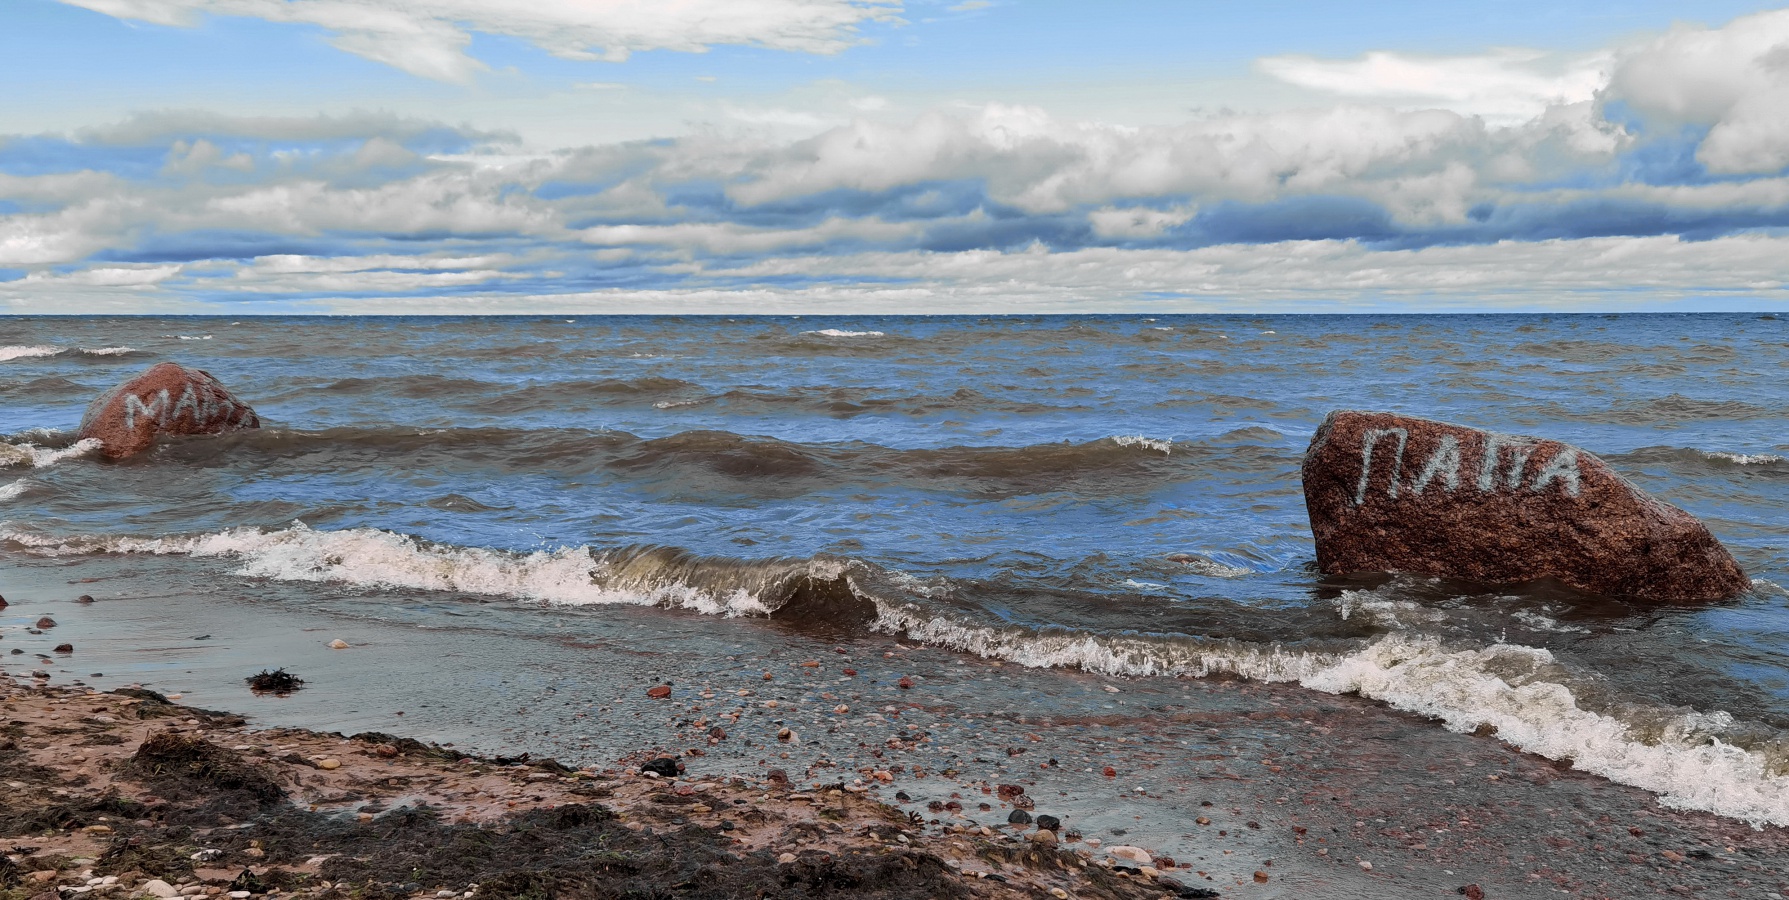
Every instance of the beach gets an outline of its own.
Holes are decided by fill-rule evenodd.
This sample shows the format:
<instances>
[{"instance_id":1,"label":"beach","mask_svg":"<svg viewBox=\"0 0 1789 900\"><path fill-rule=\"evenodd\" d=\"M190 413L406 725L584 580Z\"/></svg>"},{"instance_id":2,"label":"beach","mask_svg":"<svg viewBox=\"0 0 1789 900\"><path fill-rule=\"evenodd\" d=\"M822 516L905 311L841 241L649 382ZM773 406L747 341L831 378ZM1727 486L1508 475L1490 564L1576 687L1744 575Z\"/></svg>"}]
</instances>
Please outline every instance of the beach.
<instances>
[{"instance_id":1,"label":"beach","mask_svg":"<svg viewBox=\"0 0 1789 900\"><path fill-rule=\"evenodd\" d=\"M143 615L103 580L68 584L61 566L10 575L8 623L50 615L58 625L37 636L13 625L0 634L5 663L13 768L46 767L27 794L8 794L12 810L107 795L157 796L121 770L149 734L170 730L203 738L287 779L294 809L318 808L330 822L380 828L425 805L433 822L502 830L536 811L592 802L660 835L692 834L685 849L628 850L669 868L665 855L728 853L748 860L774 882L784 853L825 852L853 866L894 853L932 856L941 886L887 889L894 896L1035 896L1056 887L1074 896L1177 896L1110 847L1141 846L1163 878L1240 897L1410 897L1450 895L1473 884L1490 897L1775 896L1789 861L1786 835L1703 813L1662 809L1652 796L1505 746L1493 736L1457 734L1371 701L1220 677L1171 684L1037 669L1018 673L1040 697L1080 697L1083 709L1044 716L972 706L978 682L1009 675L993 661L966 664L896 640L794 641L793 652L724 672L678 657L675 642L645 652L624 640L578 642L592 674L583 696L562 699L550 679L461 691L434 652L387 625L325 631L254 616L224 622L210 603L174 596L154 598L156 630L131 620L124 639L102 620ZM28 873L66 857L59 884L90 869L119 836L199 814L164 795L165 811L126 823L93 803L51 826L1 836L9 846L36 846L14 863ZM460 878L392 894L354 894L368 883L403 887L379 860L341 870L311 861L341 845L294 842L277 867L288 892L342 882L335 896L431 896L504 875L504 860L442 868ZM1062 866L1026 862L1036 825L1008 825L1016 806L1000 785L1021 786L1031 816L1057 815ZM286 697L254 694L243 681L277 645L306 685ZM136 719L141 695L105 693L141 677L181 698L156 718ZM445 645L467 655L528 652L493 635L467 635ZM768 819L707 844L736 799ZM262 858L236 855L198 868L220 889ZM641 763L669 756L685 770L671 781L638 774ZM732 896L696 882L679 888L654 881L669 896ZM258 826L224 832L244 851ZM429 742L389 757L401 736ZM210 848L189 836L178 847L188 854ZM91 605L65 595L88 590Z\"/></svg>"}]
</instances>

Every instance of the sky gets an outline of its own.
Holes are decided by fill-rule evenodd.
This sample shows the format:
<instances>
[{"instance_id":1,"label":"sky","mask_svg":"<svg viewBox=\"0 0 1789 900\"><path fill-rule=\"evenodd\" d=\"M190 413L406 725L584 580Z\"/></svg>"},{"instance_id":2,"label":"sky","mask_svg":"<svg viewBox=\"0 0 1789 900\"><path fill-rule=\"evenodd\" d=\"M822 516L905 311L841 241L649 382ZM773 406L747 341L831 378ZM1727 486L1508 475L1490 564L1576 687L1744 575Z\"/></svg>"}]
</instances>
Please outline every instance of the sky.
<instances>
[{"instance_id":1,"label":"sky","mask_svg":"<svg viewBox=\"0 0 1789 900\"><path fill-rule=\"evenodd\" d=\"M757 313L1662 311L1789 309L1789 10L1747 2L1427 2L939 0L5 0L0 3L0 311L18 313Z\"/></svg>"}]
</instances>

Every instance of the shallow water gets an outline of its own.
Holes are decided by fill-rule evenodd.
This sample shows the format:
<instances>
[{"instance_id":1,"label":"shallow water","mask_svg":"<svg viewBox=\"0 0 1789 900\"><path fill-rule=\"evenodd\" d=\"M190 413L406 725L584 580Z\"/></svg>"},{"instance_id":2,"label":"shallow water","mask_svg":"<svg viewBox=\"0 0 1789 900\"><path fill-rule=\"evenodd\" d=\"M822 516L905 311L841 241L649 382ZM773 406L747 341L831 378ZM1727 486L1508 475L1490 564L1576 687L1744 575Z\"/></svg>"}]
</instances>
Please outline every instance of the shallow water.
<instances>
[{"instance_id":1,"label":"shallow water","mask_svg":"<svg viewBox=\"0 0 1789 900\"><path fill-rule=\"evenodd\" d=\"M329 585L306 604L426 630L481 614L472 597L538 606L505 628L544 627L569 607L654 603L698 614L763 617L826 641L877 629L944 648L1023 663L1156 678L1223 672L1375 697L1464 731L1491 723L1506 740L1688 805L1758 822L1789 823L1789 532L1788 325L1759 315L1627 316L365 319L17 318L0 321L0 400L9 433L0 454L0 551L37 558L136 555L144 579L175 578L189 559L217 560L222 596L272 583ZM1302 452L1325 412L1342 407L1388 410L1567 441L1592 449L1645 489L1703 518L1757 581L1751 594L1715 607L1646 608L1549 589L1497 589L1405 577L1334 579L1317 575L1297 475ZM70 433L91 396L162 358L208 369L255 407L269 427L257 433L174 442L120 464L99 461ZM993 684L990 707L1024 702L1024 687ZM757 629L739 629L743 646L715 647L714 656L751 655Z\"/></svg>"}]
</instances>

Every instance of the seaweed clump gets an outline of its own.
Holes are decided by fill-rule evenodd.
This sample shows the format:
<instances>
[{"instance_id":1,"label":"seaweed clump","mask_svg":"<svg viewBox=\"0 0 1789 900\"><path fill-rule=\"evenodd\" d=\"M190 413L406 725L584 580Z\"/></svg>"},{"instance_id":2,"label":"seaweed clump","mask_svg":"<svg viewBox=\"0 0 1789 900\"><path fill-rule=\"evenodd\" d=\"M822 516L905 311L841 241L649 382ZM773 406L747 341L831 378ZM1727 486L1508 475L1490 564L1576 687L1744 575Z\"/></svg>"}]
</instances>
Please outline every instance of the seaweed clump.
<instances>
[{"instance_id":1,"label":"seaweed clump","mask_svg":"<svg viewBox=\"0 0 1789 900\"><path fill-rule=\"evenodd\" d=\"M273 671L266 670L245 679L253 693L270 693L280 696L284 696L300 689L305 684L304 680L281 668Z\"/></svg>"}]
</instances>

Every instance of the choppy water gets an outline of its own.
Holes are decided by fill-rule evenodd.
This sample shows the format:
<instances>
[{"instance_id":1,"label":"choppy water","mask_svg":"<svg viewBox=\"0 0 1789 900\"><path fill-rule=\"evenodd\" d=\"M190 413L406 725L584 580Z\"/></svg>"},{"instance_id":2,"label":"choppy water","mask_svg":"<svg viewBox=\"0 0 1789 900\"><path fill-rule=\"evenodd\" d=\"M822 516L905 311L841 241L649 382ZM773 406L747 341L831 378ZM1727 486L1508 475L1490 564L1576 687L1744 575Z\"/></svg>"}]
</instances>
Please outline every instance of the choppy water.
<instances>
[{"instance_id":1,"label":"choppy water","mask_svg":"<svg viewBox=\"0 0 1789 900\"><path fill-rule=\"evenodd\" d=\"M713 615L760 616L826 634L878 629L984 656L1148 677L1229 673L1375 697L1463 730L1490 723L1504 740L1659 793L1670 803L1789 825L1789 581L1789 321L1751 314L1650 316L835 318L17 318L0 320L0 554L218 558L243 585L273 580L514 599L554 607L653 603ZM1297 474L1304 447L1325 412L1345 407L1395 411L1579 443L1649 490L1703 518L1757 581L1751 594L1715 607L1645 608L1603 598L1394 578L1327 579L1317 574ZM208 369L255 407L269 427L249 434L178 441L118 464L99 460L70 433L92 396L162 358Z\"/></svg>"}]
</instances>

